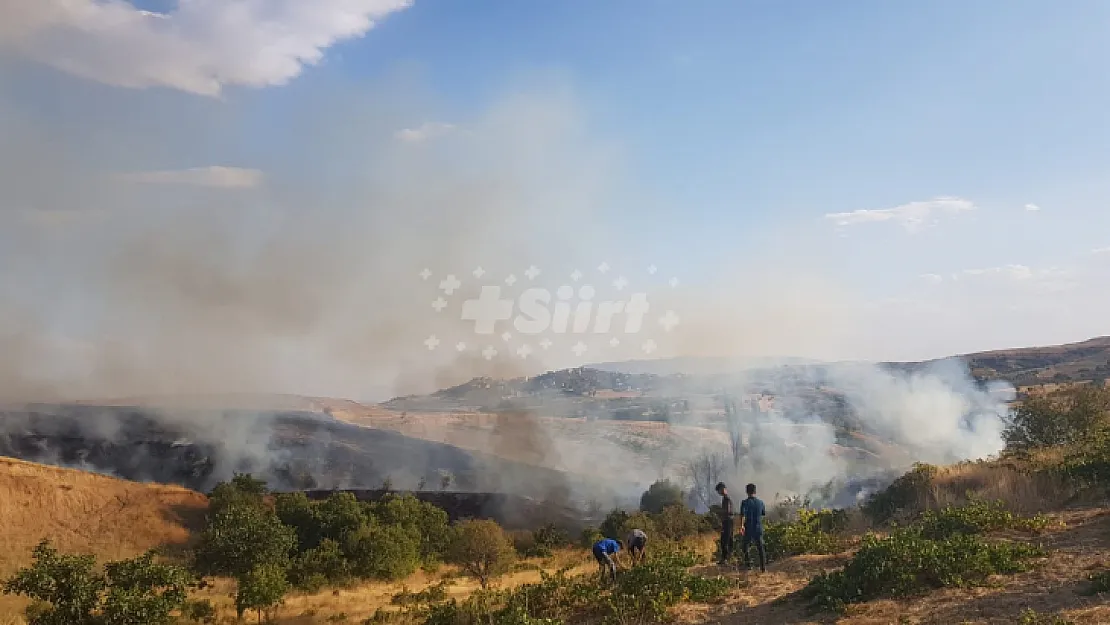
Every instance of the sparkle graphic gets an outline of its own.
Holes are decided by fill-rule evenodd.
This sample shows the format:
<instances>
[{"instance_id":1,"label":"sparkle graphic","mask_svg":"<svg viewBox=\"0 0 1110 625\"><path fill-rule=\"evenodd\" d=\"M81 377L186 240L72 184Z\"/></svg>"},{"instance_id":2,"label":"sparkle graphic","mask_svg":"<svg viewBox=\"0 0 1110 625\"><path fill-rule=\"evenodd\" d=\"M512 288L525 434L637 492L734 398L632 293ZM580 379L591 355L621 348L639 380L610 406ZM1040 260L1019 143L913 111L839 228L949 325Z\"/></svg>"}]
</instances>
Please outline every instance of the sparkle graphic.
<instances>
[{"instance_id":1,"label":"sparkle graphic","mask_svg":"<svg viewBox=\"0 0 1110 625\"><path fill-rule=\"evenodd\" d=\"M678 279L676 277L672 277L669 281L669 285L673 288L676 287L679 283Z\"/></svg>"},{"instance_id":2,"label":"sparkle graphic","mask_svg":"<svg viewBox=\"0 0 1110 625\"><path fill-rule=\"evenodd\" d=\"M457 342L455 348L456 346L456 350L460 352L465 351L467 346L465 342Z\"/></svg>"},{"instance_id":3,"label":"sparkle graphic","mask_svg":"<svg viewBox=\"0 0 1110 625\"><path fill-rule=\"evenodd\" d=\"M439 287L442 290L448 295L450 295L461 286L461 282L452 274L449 274L444 280L440 282Z\"/></svg>"},{"instance_id":4,"label":"sparkle graphic","mask_svg":"<svg viewBox=\"0 0 1110 625\"><path fill-rule=\"evenodd\" d=\"M509 342L512 338L512 334L508 332L506 332L501 335L501 337L505 342Z\"/></svg>"},{"instance_id":5,"label":"sparkle graphic","mask_svg":"<svg viewBox=\"0 0 1110 625\"><path fill-rule=\"evenodd\" d=\"M649 339L643 343L641 347L645 354L650 354L656 350L656 344L653 340Z\"/></svg>"},{"instance_id":6,"label":"sparkle graphic","mask_svg":"<svg viewBox=\"0 0 1110 625\"><path fill-rule=\"evenodd\" d=\"M517 280L518 279L514 275L510 275L506 278L505 282L508 286L512 286Z\"/></svg>"},{"instance_id":7,"label":"sparkle graphic","mask_svg":"<svg viewBox=\"0 0 1110 625\"><path fill-rule=\"evenodd\" d=\"M580 341L572 347L572 351L576 354L575 355L580 357L583 353L587 351L587 346L583 342Z\"/></svg>"},{"instance_id":8,"label":"sparkle graphic","mask_svg":"<svg viewBox=\"0 0 1110 625\"><path fill-rule=\"evenodd\" d=\"M609 341L610 346L615 347L616 347L620 344L620 340L618 338L614 337Z\"/></svg>"},{"instance_id":9,"label":"sparkle graphic","mask_svg":"<svg viewBox=\"0 0 1110 625\"><path fill-rule=\"evenodd\" d=\"M570 276L572 280L576 282L581 279L582 275L581 271L576 270L575 269Z\"/></svg>"},{"instance_id":10,"label":"sparkle graphic","mask_svg":"<svg viewBox=\"0 0 1110 625\"><path fill-rule=\"evenodd\" d=\"M612 282L613 286L619 291L623 290L628 284L627 280L624 276L620 276Z\"/></svg>"},{"instance_id":11,"label":"sparkle graphic","mask_svg":"<svg viewBox=\"0 0 1110 625\"><path fill-rule=\"evenodd\" d=\"M483 268L479 266L479 267L475 269L472 273L475 277L476 278L480 278L486 273L484 269Z\"/></svg>"},{"instance_id":12,"label":"sparkle graphic","mask_svg":"<svg viewBox=\"0 0 1110 625\"><path fill-rule=\"evenodd\" d=\"M598 266L598 271L604 274L608 272L610 268L610 266L607 262L603 262Z\"/></svg>"},{"instance_id":13,"label":"sparkle graphic","mask_svg":"<svg viewBox=\"0 0 1110 625\"><path fill-rule=\"evenodd\" d=\"M529 280L533 280L540 274L540 270L536 266L532 265L524 273Z\"/></svg>"},{"instance_id":14,"label":"sparkle graphic","mask_svg":"<svg viewBox=\"0 0 1110 625\"><path fill-rule=\"evenodd\" d=\"M432 306L437 312L441 312L447 305L447 303L441 296L432 302Z\"/></svg>"},{"instance_id":15,"label":"sparkle graphic","mask_svg":"<svg viewBox=\"0 0 1110 625\"><path fill-rule=\"evenodd\" d=\"M651 275L653 275L657 272L657 268L655 265L651 265L647 268L647 272Z\"/></svg>"},{"instance_id":16,"label":"sparkle graphic","mask_svg":"<svg viewBox=\"0 0 1110 625\"><path fill-rule=\"evenodd\" d=\"M539 344L540 345L542 349L546 350L550 348L553 344L550 340L545 338L540 341Z\"/></svg>"},{"instance_id":17,"label":"sparkle graphic","mask_svg":"<svg viewBox=\"0 0 1110 625\"><path fill-rule=\"evenodd\" d=\"M515 350L520 358L525 359L532 353L532 349L526 344Z\"/></svg>"},{"instance_id":18,"label":"sparkle graphic","mask_svg":"<svg viewBox=\"0 0 1110 625\"><path fill-rule=\"evenodd\" d=\"M426 268L418 274L421 278L422 280L426 281L432 274L432 272L428 269Z\"/></svg>"},{"instance_id":19,"label":"sparkle graphic","mask_svg":"<svg viewBox=\"0 0 1110 625\"><path fill-rule=\"evenodd\" d=\"M679 319L673 310L668 310L663 316L659 318L659 324L663 327L665 332L669 332L679 323Z\"/></svg>"},{"instance_id":20,"label":"sparkle graphic","mask_svg":"<svg viewBox=\"0 0 1110 625\"><path fill-rule=\"evenodd\" d=\"M492 358L496 356L498 352L491 346L487 346L487 347L483 349L482 353L483 357L487 360L492 360Z\"/></svg>"},{"instance_id":21,"label":"sparkle graphic","mask_svg":"<svg viewBox=\"0 0 1110 625\"><path fill-rule=\"evenodd\" d=\"M434 350L440 342L438 338L434 335L430 335L424 342L424 344L427 348L430 351Z\"/></svg>"}]
</instances>

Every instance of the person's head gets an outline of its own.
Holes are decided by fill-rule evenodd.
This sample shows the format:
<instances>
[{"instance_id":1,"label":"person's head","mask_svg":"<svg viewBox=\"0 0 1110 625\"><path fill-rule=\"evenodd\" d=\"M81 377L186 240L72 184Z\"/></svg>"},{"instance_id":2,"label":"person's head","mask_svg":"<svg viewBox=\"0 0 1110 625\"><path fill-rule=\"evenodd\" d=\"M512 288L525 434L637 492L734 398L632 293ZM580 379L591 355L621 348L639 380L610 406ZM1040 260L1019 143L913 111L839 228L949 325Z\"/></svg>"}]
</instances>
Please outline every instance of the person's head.
<instances>
[{"instance_id":1,"label":"person's head","mask_svg":"<svg viewBox=\"0 0 1110 625\"><path fill-rule=\"evenodd\" d=\"M746 485L746 492L748 496L755 496L756 492L756 485L751 483Z\"/></svg>"},{"instance_id":2,"label":"person's head","mask_svg":"<svg viewBox=\"0 0 1110 625\"><path fill-rule=\"evenodd\" d=\"M723 496L727 494L727 486L722 482L720 482L716 485L715 489L718 494Z\"/></svg>"}]
</instances>

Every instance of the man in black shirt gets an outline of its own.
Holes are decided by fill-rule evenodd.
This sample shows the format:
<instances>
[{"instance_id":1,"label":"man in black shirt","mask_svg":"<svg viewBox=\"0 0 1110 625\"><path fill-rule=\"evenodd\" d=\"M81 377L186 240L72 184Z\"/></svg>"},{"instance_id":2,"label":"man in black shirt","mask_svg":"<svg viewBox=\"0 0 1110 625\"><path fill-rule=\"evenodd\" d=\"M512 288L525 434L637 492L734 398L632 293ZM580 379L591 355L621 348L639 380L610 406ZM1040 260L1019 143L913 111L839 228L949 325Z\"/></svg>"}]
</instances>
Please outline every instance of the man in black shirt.
<instances>
[{"instance_id":1,"label":"man in black shirt","mask_svg":"<svg viewBox=\"0 0 1110 625\"><path fill-rule=\"evenodd\" d=\"M722 482L717 484L715 490L722 497L721 506L721 519L722 523L720 540L721 546L721 555L720 564L727 564L732 555L734 538L733 534L734 530L733 518L734 514L733 504L731 499L728 494L727 486Z\"/></svg>"}]
</instances>

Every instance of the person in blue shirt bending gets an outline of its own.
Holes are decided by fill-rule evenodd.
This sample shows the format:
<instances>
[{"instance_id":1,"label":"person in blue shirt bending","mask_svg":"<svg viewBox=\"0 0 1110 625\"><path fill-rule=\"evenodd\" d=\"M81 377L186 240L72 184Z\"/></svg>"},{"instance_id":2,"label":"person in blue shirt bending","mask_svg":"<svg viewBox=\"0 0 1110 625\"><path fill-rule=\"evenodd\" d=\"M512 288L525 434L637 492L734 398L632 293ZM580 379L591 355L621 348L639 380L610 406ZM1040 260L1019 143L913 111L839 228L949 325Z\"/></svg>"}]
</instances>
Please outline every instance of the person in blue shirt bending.
<instances>
[{"instance_id":1,"label":"person in blue shirt bending","mask_svg":"<svg viewBox=\"0 0 1110 625\"><path fill-rule=\"evenodd\" d=\"M747 497L740 505L740 533L742 537L741 550L743 554L744 562L747 569L751 571L751 564L749 548L753 542L758 548L760 568L761 572L765 572L766 558L763 536L763 518L766 514L764 503L756 497L756 485L747 483L746 489Z\"/></svg>"},{"instance_id":2,"label":"person in blue shirt bending","mask_svg":"<svg viewBox=\"0 0 1110 625\"><path fill-rule=\"evenodd\" d=\"M606 576L607 570L614 584L616 580L617 566L615 561L616 555L623 547L622 541L608 538L603 538L594 544L592 550L594 556L598 563L603 583Z\"/></svg>"}]
</instances>

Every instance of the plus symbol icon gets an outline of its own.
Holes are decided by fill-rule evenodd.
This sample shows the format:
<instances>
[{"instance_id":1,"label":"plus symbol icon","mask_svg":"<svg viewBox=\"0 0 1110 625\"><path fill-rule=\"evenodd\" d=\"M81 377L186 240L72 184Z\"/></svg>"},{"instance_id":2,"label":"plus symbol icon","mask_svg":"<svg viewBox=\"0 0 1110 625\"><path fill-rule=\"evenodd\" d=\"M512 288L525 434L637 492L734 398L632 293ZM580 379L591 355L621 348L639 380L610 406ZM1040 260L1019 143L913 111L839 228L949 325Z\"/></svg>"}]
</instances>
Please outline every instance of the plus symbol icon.
<instances>
[{"instance_id":1,"label":"plus symbol icon","mask_svg":"<svg viewBox=\"0 0 1110 625\"><path fill-rule=\"evenodd\" d=\"M478 299L471 299L464 302L462 308L462 320L475 322L475 333L480 334L492 334L497 321L509 319L512 315L514 301L500 299L500 286L483 286Z\"/></svg>"}]
</instances>

